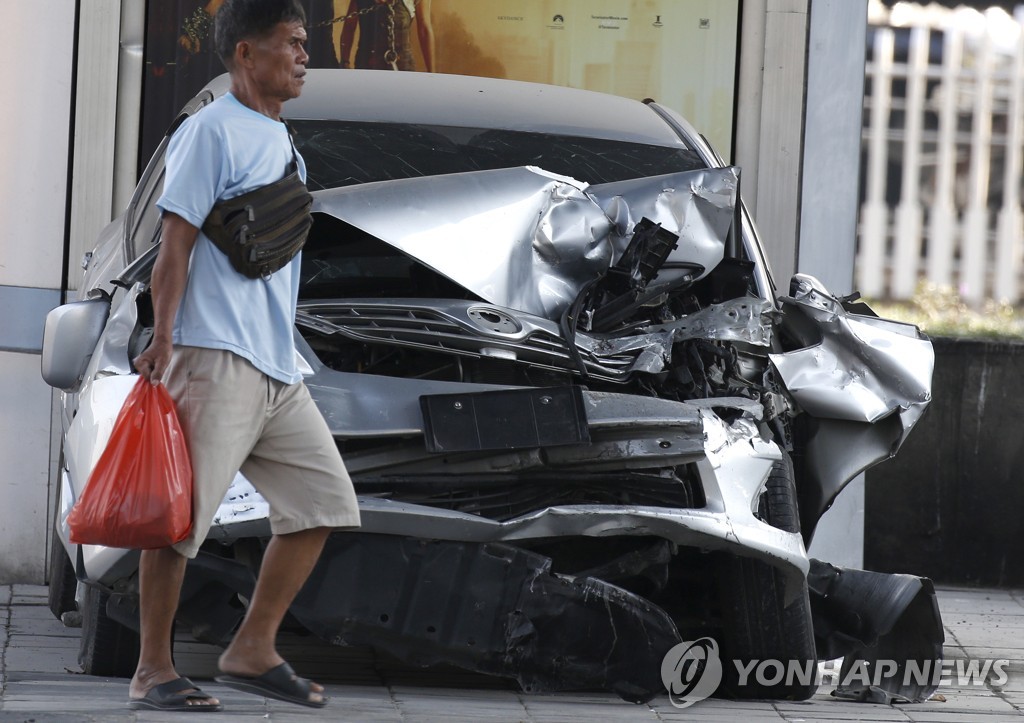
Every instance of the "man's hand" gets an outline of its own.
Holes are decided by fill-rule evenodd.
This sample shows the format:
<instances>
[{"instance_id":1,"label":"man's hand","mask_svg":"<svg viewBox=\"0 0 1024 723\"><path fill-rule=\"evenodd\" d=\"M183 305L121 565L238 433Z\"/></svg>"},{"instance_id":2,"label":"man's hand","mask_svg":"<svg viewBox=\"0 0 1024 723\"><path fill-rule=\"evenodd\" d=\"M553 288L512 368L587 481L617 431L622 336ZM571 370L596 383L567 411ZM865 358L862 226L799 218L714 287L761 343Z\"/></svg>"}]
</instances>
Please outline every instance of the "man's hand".
<instances>
[{"instance_id":1,"label":"man's hand","mask_svg":"<svg viewBox=\"0 0 1024 723\"><path fill-rule=\"evenodd\" d=\"M154 340L144 352L134 359L134 366L141 376L154 385L159 384L170 362L172 353L172 345L169 341L159 342Z\"/></svg>"}]
</instances>

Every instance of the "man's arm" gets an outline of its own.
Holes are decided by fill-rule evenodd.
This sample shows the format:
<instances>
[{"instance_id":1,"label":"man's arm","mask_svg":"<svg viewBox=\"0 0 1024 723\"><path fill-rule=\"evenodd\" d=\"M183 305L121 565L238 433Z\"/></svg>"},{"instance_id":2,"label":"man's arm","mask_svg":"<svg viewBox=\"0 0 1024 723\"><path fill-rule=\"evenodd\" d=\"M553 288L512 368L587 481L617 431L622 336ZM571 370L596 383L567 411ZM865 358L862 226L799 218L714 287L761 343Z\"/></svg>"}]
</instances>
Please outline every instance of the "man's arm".
<instances>
[{"instance_id":1,"label":"man's arm","mask_svg":"<svg viewBox=\"0 0 1024 723\"><path fill-rule=\"evenodd\" d=\"M149 347L133 361L141 376L154 384L159 383L171 359L172 347L172 334L176 313L187 282L190 256L200 230L175 213L164 212L162 220L162 241L154 267L151 283L155 321L153 338Z\"/></svg>"},{"instance_id":2,"label":"man's arm","mask_svg":"<svg viewBox=\"0 0 1024 723\"><path fill-rule=\"evenodd\" d=\"M434 72L435 42L431 19L431 0L420 0L416 7L416 14L415 19L417 34L423 56L426 72Z\"/></svg>"}]
</instances>

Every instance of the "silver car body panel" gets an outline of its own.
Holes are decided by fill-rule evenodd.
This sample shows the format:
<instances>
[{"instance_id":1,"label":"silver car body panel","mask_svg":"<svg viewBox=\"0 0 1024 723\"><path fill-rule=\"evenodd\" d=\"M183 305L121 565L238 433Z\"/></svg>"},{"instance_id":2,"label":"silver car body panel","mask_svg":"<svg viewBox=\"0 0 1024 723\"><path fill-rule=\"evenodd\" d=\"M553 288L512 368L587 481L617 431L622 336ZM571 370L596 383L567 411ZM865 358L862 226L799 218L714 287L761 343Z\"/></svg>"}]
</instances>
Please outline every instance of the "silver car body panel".
<instances>
[{"instance_id":1,"label":"silver car body panel","mask_svg":"<svg viewBox=\"0 0 1024 723\"><path fill-rule=\"evenodd\" d=\"M812 321L821 337L820 343L783 354L771 354L770 358L790 393L803 410L818 418L874 423L894 413L899 413L904 429L904 437L918 420L931 399L931 383L934 364L934 352L931 344L914 326L877 318L849 313L811 277L797 276L794 296L781 299L784 312L804 315Z\"/></svg>"},{"instance_id":2,"label":"silver car body panel","mask_svg":"<svg viewBox=\"0 0 1024 723\"><path fill-rule=\"evenodd\" d=\"M706 274L723 259L725 237L734 215L738 174L735 168L710 169L594 186L535 168L524 167L363 184L317 192L312 211L330 214L394 246L491 303L557 321L588 281L598 278L623 254L636 221L644 216L681 236L679 246L668 258L701 264Z\"/></svg>"},{"instance_id":3,"label":"silver car body panel","mask_svg":"<svg viewBox=\"0 0 1024 723\"><path fill-rule=\"evenodd\" d=\"M772 316L776 308L771 301L748 297L740 297L709 306L699 311L671 322L648 327L653 333L669 332L673 343L696 338L718 341L733 341L768 348L772 341Z\"/></svg>"}]
</instances>

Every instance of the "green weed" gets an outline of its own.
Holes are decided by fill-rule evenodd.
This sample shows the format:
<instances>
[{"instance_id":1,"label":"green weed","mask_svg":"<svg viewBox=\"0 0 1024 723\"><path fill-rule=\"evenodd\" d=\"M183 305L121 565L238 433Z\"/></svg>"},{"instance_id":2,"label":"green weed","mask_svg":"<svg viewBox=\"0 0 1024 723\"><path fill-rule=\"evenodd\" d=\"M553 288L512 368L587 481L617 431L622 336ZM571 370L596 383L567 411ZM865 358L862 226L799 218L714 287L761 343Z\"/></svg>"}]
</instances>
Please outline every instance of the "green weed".
<instances>
[{"instance_id":1,"label":"green weed","mask_svg":"<svg viewBox=\"0 0 1024 723\"><path fill-rule=\"evenodd\" d=\"M972 308L953 289L940 287L934 284L923 283L918 288L913 299L905 302L865 300L879 316L914 324L930 336L985 338L1024 338L1024 311L1004 302L987 301L981 308Z\"/></svg>"}]
</instances>

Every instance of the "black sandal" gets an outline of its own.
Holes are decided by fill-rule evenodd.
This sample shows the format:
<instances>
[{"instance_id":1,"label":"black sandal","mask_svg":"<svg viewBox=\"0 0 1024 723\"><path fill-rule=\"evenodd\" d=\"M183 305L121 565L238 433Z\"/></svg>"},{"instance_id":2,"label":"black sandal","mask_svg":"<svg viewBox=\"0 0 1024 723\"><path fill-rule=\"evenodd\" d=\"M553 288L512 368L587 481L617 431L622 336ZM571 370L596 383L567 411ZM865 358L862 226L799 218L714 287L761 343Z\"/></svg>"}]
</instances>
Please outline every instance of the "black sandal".
<instances>
[{"instance_id":1,"label":"black sandal","mask_svg":"<svg viewBox=\"0 0 1024 723\"><path fill-rule=\"evenodd\" d=\"M204 692L195 685L186 677L180 677L175 680L154 686L141 698L130 698L127 704L130 709L146 709L167 711L212 712L222 711L222 707L219 703L215 704L193 704L188 701L210 701L214 697Z\"/></svg>"},{"instance_id":2,"label":"black sandal","mask_svg":"<svg viewBox=\"0 0 1024 723\"><path fill-rule=\"evenodd\" d=\"M226 674L215 677L216 681L237 690L291 703L317 708L324 708L329 699L323 696L319 701L310 700L309 696L312 690L310 681L297 675L288 663L284 662L259 676L246 676Z\"/></svg>"}]
</instances>

